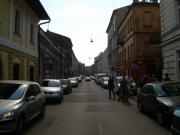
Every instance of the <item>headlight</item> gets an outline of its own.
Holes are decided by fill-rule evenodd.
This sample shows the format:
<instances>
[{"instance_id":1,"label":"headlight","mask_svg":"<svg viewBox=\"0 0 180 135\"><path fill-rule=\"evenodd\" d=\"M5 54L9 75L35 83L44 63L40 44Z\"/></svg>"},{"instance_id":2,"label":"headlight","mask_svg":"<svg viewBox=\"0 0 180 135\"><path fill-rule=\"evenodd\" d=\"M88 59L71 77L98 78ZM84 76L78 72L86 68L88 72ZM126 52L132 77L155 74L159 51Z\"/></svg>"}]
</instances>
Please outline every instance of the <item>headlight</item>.
<instances>
[{"instance_id":1,"label":"headlight","mask_svg":"<svg viewBox=\"0 0 180 135\"><path fill-rule=\"evenodd\" d=\"M54 93L59 94L60 94L60 91L57 91Z\"/></svg>"},{"instance_id":2,"label":"headlight","mask_svg":"<svg viewBox=\"0 0 180 135\"><path fill-rule=\"evenodd\" d=\"M12 111L8 111L10 112L6 112L3 114L3 118L6 119L10 118L14 116L14 112Z\"/></svg>"}]
</instances>

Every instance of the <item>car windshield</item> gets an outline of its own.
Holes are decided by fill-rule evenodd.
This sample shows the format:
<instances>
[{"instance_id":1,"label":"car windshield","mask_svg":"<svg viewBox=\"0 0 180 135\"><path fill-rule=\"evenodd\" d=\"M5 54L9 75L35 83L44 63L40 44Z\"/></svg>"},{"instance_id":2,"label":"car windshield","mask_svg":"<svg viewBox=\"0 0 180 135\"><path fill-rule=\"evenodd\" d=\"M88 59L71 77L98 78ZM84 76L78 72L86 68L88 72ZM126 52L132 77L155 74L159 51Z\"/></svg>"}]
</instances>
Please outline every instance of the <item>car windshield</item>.
<instances>
[{"instance_id":1,"label":"car windshield","mask_svg":"<svg viewBox=\"0 0 180 135\"><path fill-rule=\"evenodd\" d=\"M157 92L158 97L171 97L180 95L180 83L170 83L172 84L167 84L156 86Z\"/></svg>"},{"instance_id":2,"label":"car windshield","mask_svg":"<svg viewBox=\"0 0 180 135\"><path fill-rule=\"evenodd\" d=\"M68 84L67 80L61 80L61 84L63 85L67 85Z\"/></svg>"},{"instance_id":3,"label":"car windshield","mask_svg":"<svg viewBox=\"0 0 180 135\"><path fill-rule=\"evenodd\" d=\"M24 86L22 84L18 84L4 83L0 83L0 99L4 99L15 100L19 99L23 96L24 92Z\"/></svg>"},{"instance_id":4,"label":"car windshield","mask_svg":"<svg viewBox=\"0 0 180 135\"><path fill-rule=\"evenodd\" d=\"M70 78L71 81L77 81L76 78Z\"/></svg>"},{"instance_id":5,"label":"car windshield","mask_svg":"<svg viewBox=\"0 0 180 135\"><path fill-rule=\"evenodd\" d=\"M48 80L43 81L41 82L41 86L48 87L60 87L60 82L59 81L55 81L51 80L52 81Z\"/></svg>"},{"instance_id":6,"label":"car windshield","mask_svg":"<svg viewBox=\"0 0 180 135\"><path fill-rule=\"evenodd\" d=\"M109 79L109 77L105 77L104 80L104 81L108 81Z\"/></svg>"}]
</instances>

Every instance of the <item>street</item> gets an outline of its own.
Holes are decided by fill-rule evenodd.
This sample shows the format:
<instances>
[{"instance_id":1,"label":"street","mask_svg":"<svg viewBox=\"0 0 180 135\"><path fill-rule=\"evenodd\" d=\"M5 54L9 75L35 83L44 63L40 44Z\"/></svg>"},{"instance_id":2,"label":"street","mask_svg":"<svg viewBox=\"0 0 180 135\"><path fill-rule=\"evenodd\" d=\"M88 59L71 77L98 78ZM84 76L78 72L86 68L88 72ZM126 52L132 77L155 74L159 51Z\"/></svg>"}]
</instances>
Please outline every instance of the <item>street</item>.
<instances>
[{"instance_id":1,"label":"street","mask_svg":"<svg viewBox=\"0 0 180 135\"><path fill-rule=\"evenodd\" d=\"M115 100L108 100L108 89L103 89L99 86L93 81L89 82L82 81L77 88L73 88L72 93L68 95L65 95L63 100L61 104L51 103L47 103L46 117L42 120L34 120L28 124L25 130L25 135L171 135L170 130L166 127L161 126L157 124L155 119L149 115L138 112L136 105L135 99L130 99L130 104L123 103L117 101L117 96Z\"/></svg>"}]
</instances>

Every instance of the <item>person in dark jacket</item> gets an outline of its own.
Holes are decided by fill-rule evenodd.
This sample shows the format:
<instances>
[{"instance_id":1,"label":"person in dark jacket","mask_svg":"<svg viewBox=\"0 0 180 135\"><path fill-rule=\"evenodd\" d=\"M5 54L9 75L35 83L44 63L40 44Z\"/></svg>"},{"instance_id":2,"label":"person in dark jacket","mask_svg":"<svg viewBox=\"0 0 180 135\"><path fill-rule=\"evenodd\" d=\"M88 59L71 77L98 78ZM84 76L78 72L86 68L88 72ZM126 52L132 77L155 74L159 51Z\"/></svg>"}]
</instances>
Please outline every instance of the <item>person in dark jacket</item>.
<instances>
[{"instance_id":1,"label":"person in dark jacket","mask_svg":"<svg viewBox=\"0 0 180 135\"><path fill-rule=\"evenodd\" d=\"M108 82L109 95L109 99L111 99L111 91L113 94L115 100L115 98L114 85L114 77L112 76L110 76Z\"/></svg>"},{"instance_id":2,"label":"person in dark jacket","mask_svg":"<svg viewBox=\"0 0 180 135\"><path fill-rule=\"evenodd\" d=\"M123 78L121 82L120 81L120 86L122 93L122 101L124 102L128 102L128 95L129 97L128 92L128 83L126 79L125 80L125 76L123 76Z\"/></svg>"}]
</instances>

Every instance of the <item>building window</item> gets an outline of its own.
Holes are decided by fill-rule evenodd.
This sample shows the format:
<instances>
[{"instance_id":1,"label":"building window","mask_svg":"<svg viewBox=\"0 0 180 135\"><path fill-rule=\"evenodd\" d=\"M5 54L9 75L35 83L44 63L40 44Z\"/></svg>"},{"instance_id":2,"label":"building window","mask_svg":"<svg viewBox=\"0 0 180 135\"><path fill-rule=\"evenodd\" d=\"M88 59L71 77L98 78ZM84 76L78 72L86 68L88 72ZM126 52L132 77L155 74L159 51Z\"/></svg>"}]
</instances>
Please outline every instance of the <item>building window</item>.
<instances>
[{"instance_id":1,"label":"building window","mask_svg":"<svg viewBox=\"0 0 180 135\"><path fill-rule=\"evenodd\" d=\"M14 63L13 66L13 80L19 80L20 78L20 65L18 63Z\"/></svg>"},{"instance_id":2,"label":"building window","mask_svg":"<svg viewBox=\"0 0 180 135\"><path fill-rule=\"evenodd\" d=\"M30 68L30 73L29 71L30 75L30 81L34 81L34 66L31 65Z\"/></svg>"},{"instance_id":3,"label":"building window","mask_svg":"<svg viewBox=\"0 0 180 135\"><path fill-rule=\"evenodd\" d=\"M17 9L16 8L15 15L15 31L14 32L18 35L22 34L21 33L21 15L19 10Z\"/></svg>"},{"instance_id":4,"label":"building window","mask_svg":"<svg viewBox=\"0 0 180 135\"><path fill-rule=\"evenodd\" d=\"M177 5L178 13L179 25L180 23L180 1L178 0L177 1Z\"/></svg>"},{"instance_id":5,"label":"building window","mask_svg":"<svg viewBox=\"0 0 180 135\"><path fill-rule=\"evenodd\" d=\"M145 11L143 14L144 27L145 26L152 26L152 15L150 11Z\"/></svg>"},{"instance_id":6,"label":"building window","mask_svg":"<svg viewBox=\"0 0 180 135\"><path fill-rule=\"evenodd\" d=\"M32 23L30 26L30 41L33 45L34 44L34 40L35 32L35 27Z\"/></svg>"}]
</instances>

